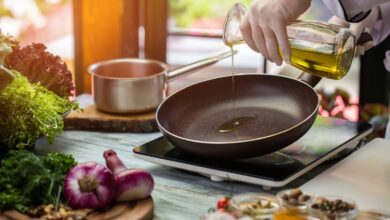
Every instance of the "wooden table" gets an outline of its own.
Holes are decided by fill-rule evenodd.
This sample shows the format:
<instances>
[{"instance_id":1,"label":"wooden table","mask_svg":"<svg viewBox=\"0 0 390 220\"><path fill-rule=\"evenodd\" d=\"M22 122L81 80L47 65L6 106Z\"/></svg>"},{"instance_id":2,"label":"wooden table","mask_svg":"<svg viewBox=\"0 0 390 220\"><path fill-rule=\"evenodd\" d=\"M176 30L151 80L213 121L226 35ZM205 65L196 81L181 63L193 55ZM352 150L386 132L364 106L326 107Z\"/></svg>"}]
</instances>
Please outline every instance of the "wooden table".
<instances>
[{"instance_id":1,"label":"wooden table","mask_svg":"<svg viewBox=\"0 0 390 220\"><path fill-rule=\"evenodd\" d=\"M155 186L152 196L154 200L155 208L154 213L155 219L199 219L199 217L207 213L209 208L215 208L217 201L224 196L228 196L231 188L231 183L227 182L213 182L207 177L201 175L163 166L135 158L132 151L133 148L158 137L161 136L161 133L111 133L80 131L64 131L61 135L57 135L54 144L47 144L45 138L37 140L35 151L38 154L46 154L52 151L62 152L68 154L72 154L78 162L89 161L93 161L104 164L103 152L108 149L114 149L117 153L119 157L125 164L129 168L133 167L143 168L151 172L155 181ZM334 162L322 164L283 188L288 188L299 187L304 183L311 179L334 164ZM261 186L235 182L234 187L233 194L237 194L245 192L264 192ZM265 192L274 194L282 188L276 188ZM83 103L89 103L84 100Z\"/></svg>"},{"instance_id":2,"label":"wooden table","mask_svg":"<svg viewBox=\"0 0 390 220\"><path fill-rule=\"evenodd\" d=\"M52 151L62 152L68 154L72 154L78 162L89 161L93 161L104 164L103 152L108 149L114 149L127 167L138 167L146 169L153 175L155 182L155 187L152 196L154 200L155 207L154 214L156 219L188 219L199 219L200 216L207 213L209 208L215 207L218 199L229 194L230 186L230 182L212 182L209 178L199 175L155 164L135 158L131 150L136 146L160 136L160 133L141 134L129 133L110 133L79 131L65 131L56 137L54 144L47 144L45 139L38 140L36 144L35 152L39 154L46 154ZM236 183L234 185L234 193L253 191L262 191L261 186Z\"/></svg>"},{"instance_id":3,"label":"wooden table","mask_svg":"<svg viewBox=\"0 0 390 220\"><path fill-rule=\"evenodd\" d=\"M192 173L171 168L141 160L134 157L132 150L135 147L160 136L162 133L151 133L147 134L131 133L111 133L80 131L65 131L60 135L56 136L54 144L47 144L45 138L39 139L36 143L35 153L43 155L55 151L73 155L78 162L89 161L93 161L104 164L103 152L108 149L114 149L127 167L136 167L143 168L151 172L155 181L155 187L152 196L154 200L155 208L154 214L156 219L187 219L199 219L199 217L207 213L209 208L214 208L218 200L224 196L228 196L231 188L231 183L227 182L213 182L207 177ZM234 193L235 194L246 192L263 192L262 186L234 182ZM311 177L305 176L304 178L300 178L286 187L294 187L298 186ZM266 191L270 193L276 193L280 188Z\"/></svg>"}]
</instances>

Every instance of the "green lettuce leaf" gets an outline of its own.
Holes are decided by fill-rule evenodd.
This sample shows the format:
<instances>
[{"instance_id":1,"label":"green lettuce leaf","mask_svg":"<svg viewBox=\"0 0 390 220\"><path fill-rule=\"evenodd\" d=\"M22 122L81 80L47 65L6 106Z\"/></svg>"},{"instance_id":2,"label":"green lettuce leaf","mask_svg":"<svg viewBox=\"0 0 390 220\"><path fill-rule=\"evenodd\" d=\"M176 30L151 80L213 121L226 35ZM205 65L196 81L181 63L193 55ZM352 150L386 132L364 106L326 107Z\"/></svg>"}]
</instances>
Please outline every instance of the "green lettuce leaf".
<instances>
[{"instance_id":1,"label":"green lettuce leaf","mask_svg":"<svg viewBox=\"0 0 390 220\"><path fill-rule=\"evenodd\" d=\"M53 92L40 85L40 83L32 84L26 78L17 71L13 71L15 78L7 87L0 91L0 144L8 148L17 148L22 149L34 145L36 139L43 135L48 137L48 142L52 143L56 134L62 132L63 126L63 119L61 115L68 111L78 109L78 105L75 101L71 101L65 98L61 98Z\"/></svg>"}]
</instances>

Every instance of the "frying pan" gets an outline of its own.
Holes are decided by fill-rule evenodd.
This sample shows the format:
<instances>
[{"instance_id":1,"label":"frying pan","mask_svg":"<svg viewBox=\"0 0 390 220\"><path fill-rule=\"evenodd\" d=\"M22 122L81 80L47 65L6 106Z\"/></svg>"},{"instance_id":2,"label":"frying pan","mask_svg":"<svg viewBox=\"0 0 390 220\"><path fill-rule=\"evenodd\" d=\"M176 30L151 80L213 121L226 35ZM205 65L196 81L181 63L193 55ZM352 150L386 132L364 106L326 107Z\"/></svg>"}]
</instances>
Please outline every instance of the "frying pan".
<instances>
[{"instance_id":1,"label":"frying pan","mask_svg":"<svg viewBox=\"0 0 390 220\"><path fill-rule=\"evenodd\" d=\"M319 99L312 86L318 83L321 78L304 73L301 80L277 75L257 74L240 74L234 76L234 94L232 88L232 77L228 76L207 80L187 87L168 97L157 109L156 117L159 128L165 137L183 153L205 158L216 159L233 159L253 157L271 153L287 146L294 142L304 135L312 125L317 115L319 104ZM240 129L225 133L217 131L220 125L234 118L247 116L255 118Z\"/></svg>"}]
</instances>

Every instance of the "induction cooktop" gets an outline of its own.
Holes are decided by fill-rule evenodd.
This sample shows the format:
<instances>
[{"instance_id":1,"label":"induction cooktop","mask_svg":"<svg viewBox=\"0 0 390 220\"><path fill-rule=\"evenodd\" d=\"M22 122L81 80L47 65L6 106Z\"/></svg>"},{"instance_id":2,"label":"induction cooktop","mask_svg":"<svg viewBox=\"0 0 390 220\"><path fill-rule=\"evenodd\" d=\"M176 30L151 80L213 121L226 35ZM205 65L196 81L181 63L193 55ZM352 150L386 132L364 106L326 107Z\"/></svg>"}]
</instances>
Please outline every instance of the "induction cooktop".
<instances>
[{"instance_id":1,"label":"induction cooktop","mask_svg":"<svg viewBox=\"0 0 390 220\"><path fill-rule=\"evenodd\" d=\"M313 125L307 133L294 143L276 152L261 156L243 159L221 161L195 157L182 152L162 136L158 138L133 149L135 157L159 164L195 172L208 176L215 181L232 180L261 185L265 187L281 187L294 180L325 161L338 154L347 148L352 148L358 145L363 138L372 131L371 124L354 122L341 119L328 117L318 116Z\"/></svg>"}]
</instances>

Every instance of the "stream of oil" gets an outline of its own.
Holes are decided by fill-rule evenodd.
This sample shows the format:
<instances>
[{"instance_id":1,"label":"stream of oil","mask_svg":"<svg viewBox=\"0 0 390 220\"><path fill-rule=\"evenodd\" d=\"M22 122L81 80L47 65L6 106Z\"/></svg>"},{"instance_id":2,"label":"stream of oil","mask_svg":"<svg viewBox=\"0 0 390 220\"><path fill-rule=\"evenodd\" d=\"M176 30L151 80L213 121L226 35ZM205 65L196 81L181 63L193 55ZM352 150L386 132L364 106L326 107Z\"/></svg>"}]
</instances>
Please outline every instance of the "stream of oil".
<instances>
[{"instance_id":1,"label":"stream of oil","mask_svg":"<svg viewBox=\"0 0 390 220\"><path fill-rule=\"evenodd\" d=\"M232 56L231 55L232 61L231 59L232 63L232 90L233 106L233 118L235 115L235 87L234 76L235 72L234 61L234 56L233 45L231 45L230 48Z\"/></svg>"},{"instance_id":2,"label":"stream of oil","mask_svg":"<svg viewBox=\"0 0 390 220\"><path fill-rule=\"evenodd\" d=\"M256 117L250 116L242 116L236 117L236 113L235 98L236 100L235 93L235 85L234 76L235 72L234 61L233 45L227 45L229 46L232 53L232 90L233 108L232 110L233 118L221 124L218 128L218 132L223 134L225 133L229 133L240 129L246 126L252 122L255 118Z\"/></svg>"}]
</instances>

